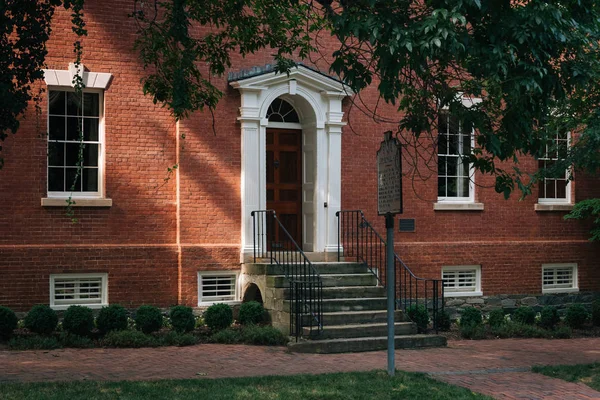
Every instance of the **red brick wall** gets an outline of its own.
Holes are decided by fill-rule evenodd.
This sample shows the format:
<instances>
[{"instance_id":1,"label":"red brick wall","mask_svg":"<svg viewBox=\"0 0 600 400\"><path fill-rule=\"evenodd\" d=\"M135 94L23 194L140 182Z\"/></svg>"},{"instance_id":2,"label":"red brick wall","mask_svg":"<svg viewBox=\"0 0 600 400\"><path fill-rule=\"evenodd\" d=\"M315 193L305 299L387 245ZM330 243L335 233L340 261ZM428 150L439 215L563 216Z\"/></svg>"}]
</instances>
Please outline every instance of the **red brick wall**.
<instances>
[{"instance_id":1,"label":"red brick wall","mask_svg":"<svg viewBox=\"0 0 600 400\"><path fill-rule=\"evenodd\" d=\"M174 176L166 182L167 169L176 163L176 126L168 110L152 104L151 97L143 96L140 81L145 72L133 48L136 26L126 15L132 8L118 0L86 1L85 15L89 36L83 39L85 67L93 72L110 72L114 78L105 92L105 114L106 194L114 201L111 208L75 208L78 224L71 223L63 208L40 207L40 199L46 196L46 114L36 116L32 107L23 120L19 133L4 142L5 167L0 172L0 201L4 210L0 219L0 303L23 310L35 303L48 303L48 274L68 272L109 272L109 300L131 306L148 303L166 306L179 302L191 305L197 304L197 270L239 269L240 220L241 206L240 182L241 168L240 129L236 119L240 102L239 93L228 85L224 77L213 80L225 95L215 111L215 132L210 112L198 112L180 123L179 132L187 137L180 144L180 258L177 251L177 196ZM417 166L423 177L406 178L404 188L405 218L416 218L416 233L397 233L398 250L409 266L424 275L439 276L441 265L482 264L483 293L539 291L541 262L578 262L581 289L600 289L598 246L587 243L588 224L562 220L563 213L534 212L535 195L519 203L516 195L507 201L493 191L493 178L477 176L477 201L485 203L485 210L476 212L434 211L432 204L436 198L436 172L428 173L425 164L420 160ZM345 100L349 125L344 128L342 144L342 209L361 208L382 233L384 220L376 215L375 155L383 130L396 128L393 124L378 123ZM69 13L59 9L54 18L52 38L48 44L47 68L64 70L73 59L72 35ZM233 57L234 70L273 62L270 50L244 58ZM575 200L600 195L598 180L578 179L575 188ZM361 94L361 101L374 105L378 95L374 87ZM393 119L394 107L383 106L379 113ZM523 160L522 169L535 168L534 160ZM317 66L324 71L328 70L324 59ZM405 160L404 171L411 171L411 163ZM330 55L334 43L322 52Z\"/></svg>"}]
</instances>

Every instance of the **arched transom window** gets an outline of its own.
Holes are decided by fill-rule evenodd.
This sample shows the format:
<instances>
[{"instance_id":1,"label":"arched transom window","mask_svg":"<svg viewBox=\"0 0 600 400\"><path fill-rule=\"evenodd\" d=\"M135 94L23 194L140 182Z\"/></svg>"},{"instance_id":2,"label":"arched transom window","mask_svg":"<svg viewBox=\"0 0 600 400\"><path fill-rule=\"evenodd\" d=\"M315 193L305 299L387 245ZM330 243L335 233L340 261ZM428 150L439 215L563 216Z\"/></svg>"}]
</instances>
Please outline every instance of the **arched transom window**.
<instances>
[{"instance_id":1,"label":"arched transom window","mask_svg":"<svg viewBox=\"0 0 600 400\"><path fill-rule=\"evenodd\" d=\"M273 122L295 123L299 123L299 117L296 111L291 104L284 100L277 97L270 105L267 111L267 117L268 121Z\"/></svg>"}]
</instances>

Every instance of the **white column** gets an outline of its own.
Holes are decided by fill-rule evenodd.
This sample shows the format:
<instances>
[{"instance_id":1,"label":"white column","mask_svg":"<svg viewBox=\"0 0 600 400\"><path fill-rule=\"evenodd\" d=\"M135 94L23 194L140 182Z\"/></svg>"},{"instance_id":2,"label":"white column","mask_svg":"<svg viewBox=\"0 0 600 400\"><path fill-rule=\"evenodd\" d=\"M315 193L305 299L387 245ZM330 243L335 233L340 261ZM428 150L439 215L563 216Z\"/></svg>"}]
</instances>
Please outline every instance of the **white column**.
<instances>
[{"instance_id":1,"label":"white column","mask_svg":"<svg viewBox=\"0 0 600 400\"><path fill-rule=\"evenodd\" d=\"M328 201L328 169L329 165L328 158L328 140L326 131L322 122L317 124L316 134L315 179L315 196L314 200L315 210L315 241L314 252L323 252L327 241L327 209L324 204Z\"/></svg>"},{"instance_id":2,"label":"white column","mask_svg":"<svg viewBox=\"0 0 600 400\"><path fill-rule=\"evenodd\" d=\"M259 120L245 120L241 119L241 160L242 164L241 173L241 183L242 217L241 221L243 254L252 254L254 250L253 237L253 227L251 213L252 211L261 209L261 197L263 197L260 191L260 161L261 147L260 134L260 127Z\"/></svg>"},{"instance_id":3,"label":"white column","mask_svg":"<svg viewBox=\"0 0 600 400\"><path fill-rule=\"evenodd\" d=\"M328 206L326 210L327 214L326 220L327 224L326 228L327 232L325 252L337 252L338 248L338 225L336 212L340 210L341 204L341 138L342 140L341 126L328 126L328 138L329 142L328 146L329 154L328 159L329 163L328 172Z\"/></svg>"}]
</instances>

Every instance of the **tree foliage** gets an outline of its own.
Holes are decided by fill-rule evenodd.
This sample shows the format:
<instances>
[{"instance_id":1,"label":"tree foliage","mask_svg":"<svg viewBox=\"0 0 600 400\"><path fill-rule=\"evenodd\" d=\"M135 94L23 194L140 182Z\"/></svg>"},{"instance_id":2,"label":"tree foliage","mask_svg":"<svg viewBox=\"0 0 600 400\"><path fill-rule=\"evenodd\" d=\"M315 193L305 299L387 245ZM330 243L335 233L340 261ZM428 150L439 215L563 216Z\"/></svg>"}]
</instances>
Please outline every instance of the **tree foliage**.
<instances>
[{"instance_id":1,"label":"tree foliage","mask_svg":"<svg viewBox=\"0 0 600 400\"><path fill-rule=\"evenodd\" d=\"M539 180L571 166L596 173L600 165L600 115L598 109L600 90L600 4L592 0L434 0L418 1L396 0L209 0L135 1L130 15L139 28L135 46L147 70L142 90L171 111L178 120L197 110L214 109L222 94L211 81L212 76L224 74L232 65L232 54L244 56L263 50L272 51L277 71L287 72L297 61L314 57L327 60L331 73L336 74L357 93L372 85L376 86L382 100L395 106L399 112L393 115L379 112L377 104L371 105L371 114L378 120L397 123L399 136L411 144L426 137L436 141L437 119L441 108L448 108L464 125L477 130L477 147L469 160L479 171L496 176L495 190L507 197L517 188L525 196ZM60 4L74 9L74 26L82 30L81 1L56 0L30 1L3 0L0 4L4 11L1 44L3 75L0 81L3 96L0 105L0 139L17 130L19 117L32 97L30 84L40 78L53 9ZM542 157L558 131L577 132L578 139L565 158L546 170L526 171L518 166L521 156ZM330 43L326 48L320 45L323 37ZM463 98L482 99L476 102L464 102ZM336 44L331 52L331 36Z\"/></svg>"}]
</instances>

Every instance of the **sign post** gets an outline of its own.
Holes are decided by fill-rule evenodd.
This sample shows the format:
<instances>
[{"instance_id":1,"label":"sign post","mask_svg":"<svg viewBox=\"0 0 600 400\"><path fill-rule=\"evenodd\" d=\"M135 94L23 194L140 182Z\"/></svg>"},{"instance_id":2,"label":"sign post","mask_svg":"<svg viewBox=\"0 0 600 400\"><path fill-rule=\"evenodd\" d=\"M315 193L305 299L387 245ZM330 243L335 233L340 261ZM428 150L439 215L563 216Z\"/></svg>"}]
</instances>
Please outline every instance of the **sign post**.
<instances>
[{"instance_id":1,"label":"sign post","mask_svg":"<svg viewBox=\"0 0 600 400\"><path fill-rule=\"evenodd\" d=\"M385 215L386 237L386 269L387 313L388 341L387 356L388 364L387 368L389 376L394 376L395 372L395 283L394 236L394 215L402 213L402 179L401 146L397 138L392 138L392 131L384 132L384 138L377 153L378 181L378 215Z\"/></svg>"}]
</instances>

